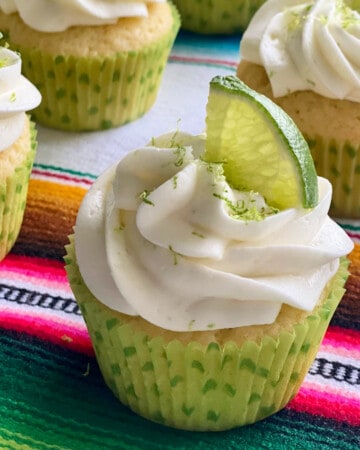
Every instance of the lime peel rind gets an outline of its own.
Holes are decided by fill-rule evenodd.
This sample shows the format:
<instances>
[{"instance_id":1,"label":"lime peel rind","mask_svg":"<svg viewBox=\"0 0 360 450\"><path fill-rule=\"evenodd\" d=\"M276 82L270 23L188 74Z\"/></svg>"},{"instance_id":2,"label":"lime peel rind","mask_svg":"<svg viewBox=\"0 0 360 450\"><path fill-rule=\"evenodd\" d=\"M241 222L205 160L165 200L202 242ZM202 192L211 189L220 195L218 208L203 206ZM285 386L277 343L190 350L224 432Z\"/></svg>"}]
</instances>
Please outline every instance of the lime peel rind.
<instances>
[{"instance_id":1,"label":"lime peel rind","mask_svg":"<svg viewBox=\"0 0 360 450\"><path fill-rule=\"evenodd\" d=\"M204 159L209 162L223 161L226 180L236 189L257 191L265 197L269 205L282 209L294 207L314 208L318 202L317 174L308 145L293 121L283 110L266 97L251 89L235 76L217 76L211 80L206 122L207 130Z\"/></svg>"}]
</instances>

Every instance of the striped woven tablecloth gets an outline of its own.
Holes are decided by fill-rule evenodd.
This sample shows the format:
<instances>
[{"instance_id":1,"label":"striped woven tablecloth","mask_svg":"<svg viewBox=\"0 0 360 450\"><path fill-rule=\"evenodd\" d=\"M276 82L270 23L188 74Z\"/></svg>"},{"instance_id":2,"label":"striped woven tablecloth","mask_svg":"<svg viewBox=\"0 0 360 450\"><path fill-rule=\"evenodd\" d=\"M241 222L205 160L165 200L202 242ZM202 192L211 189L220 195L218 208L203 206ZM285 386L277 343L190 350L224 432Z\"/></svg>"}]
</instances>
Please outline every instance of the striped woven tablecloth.
<instances>
[{"instance_id":1,"label":"striped woven tablecloth","mask_svg":"<svg viewBox=\"0 0 360 450\"><path fill-rule=\"evenodd\" d=\"M220 433L189 433L162 427L138 417L117 401L102 381L86 328L67 281L62 260L67 237L71 232L82 197L99 173L131 149L144 145L152 137L177 128L195 133L203 131L209 82L213 75L234 73L238 61L239 37L213 38L181 33L175 43L156 104L144 117L119 129L90 133L65 133L38 127L39 146L30 184L27 207L21 233L14 249L0 265L0 448L11 449L238 449L280 449L354 450L360 447L360 223L345 222L341 224L356 243L350 268L352 274L347 282L348 291L335 314L316 359L295 399L281 412L255 425Z\"/></svg>"}]
</instances>

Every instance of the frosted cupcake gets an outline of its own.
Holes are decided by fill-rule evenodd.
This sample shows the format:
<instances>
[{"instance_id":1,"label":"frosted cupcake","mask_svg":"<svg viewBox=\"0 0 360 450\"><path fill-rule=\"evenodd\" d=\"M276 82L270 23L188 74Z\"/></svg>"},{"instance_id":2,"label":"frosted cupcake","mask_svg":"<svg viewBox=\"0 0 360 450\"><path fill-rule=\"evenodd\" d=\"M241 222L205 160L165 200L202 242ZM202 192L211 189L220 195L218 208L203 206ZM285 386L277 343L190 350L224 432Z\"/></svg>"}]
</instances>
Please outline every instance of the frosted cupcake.
<instances>
[{"instance_id":1,"label":"frosted cupcake","mask_svg":"<svg viewBox=\"0 0 360 450\"><path fill-rule=\"evenodd\" d=\"M316 166L318 174L329 179L333 186L333 198L330 212L332 216L347 218L360 218L360 129L358 125L358 114L360 95L359 57L360 53L360 13L356 8L350 9L351 2L332 0L303 1L299 0L269 0L256 13L241 41L241 56L237 74L246 84L269 97L284 109L294 120L309 143Z\"/></svg>"},{"instance_id":2,"label":"frosted cupcake","mask_svg":"<svg viewBox=\"0 0 360 450\"><path fill-rule=\"evenodd\" d=\"M287 209L280 212L268 205L260 193L235 191L226 181L220 165L203 162L204 136L192 136L178 132L154 139L145 147L130 153L100 176L86 195L80 208L71 242L67 247L66 266L71 286L86 321L100 367L106 383L123 404L150 420L180 429L217 431L256 422L283 408L296 393L312 362L333 313L343 294L347 273L345 256L354 246L343 230L327 216L331 198L331 184L323 178L318 178L319 204L313 209Z\"/></svg>"},{"instance_id":3,"label":"frosted cupcake","mask_svg":"<svg viewBox=\"0 0 360 450\"><path fill-rule=\"evenodd\" d=\"M18 54L0 46L0 88L1 92L0 101L0 260L2 260L12 248L19 233L25 208L30 174L35 155L36 147L34 124L30 122L29 117L26 112L38 106L41 100L40 92L21 74L21 59Z\"/></svg>"},{"instance_id":4,"label":"frosted cupcake","mask_svg":"<svg viewBox=\"0 0 360 450\"><path fill-rule=\"evenodd\" d=\"M177 7L181 15L182 28L188 30L198 33L205 34L233 34L243 32L254 13L265 0L213 0L209 2L208 0L199 0L195 2L194 0L174 0L174 3Z\"/></svg>"},{"instance_id":5,"label":"frosted cupcake","mask_svg":"<svg viewBox=\"0 0 360 450\"><path fill-rule=\"evenodd\" d=\"M163 72L171 48L180 25L178 14L173 5L165 0L134 2L119 0L110 2L101 0L93 1L71 1L57 0L50 2L32 1L30 7L28 3L15 0L0 2L0 29L11 47L21 52L23 61L23 72L40 90L43 100L34 113L34 119L45 126L66 130L97 130L115 127L138 118L150 109L156 99Z\"/></svg>"}]
</instances>

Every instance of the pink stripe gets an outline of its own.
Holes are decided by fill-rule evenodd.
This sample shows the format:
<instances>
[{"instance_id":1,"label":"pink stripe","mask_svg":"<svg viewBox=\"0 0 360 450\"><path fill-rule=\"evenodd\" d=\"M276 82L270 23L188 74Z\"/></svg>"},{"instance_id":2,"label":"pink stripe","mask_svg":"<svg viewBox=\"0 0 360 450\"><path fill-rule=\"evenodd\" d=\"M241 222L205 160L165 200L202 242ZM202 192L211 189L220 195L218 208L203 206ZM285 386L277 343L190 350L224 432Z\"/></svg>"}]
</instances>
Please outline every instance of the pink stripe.
<instances>
[{"instance_id":1,"label":"pink stripe","mask_svg":"<svg viewBox=\"0 0 360 450\"><path fill-rule=\"evenodd\" d=\"M330 345L326 345L322 344L319 352L317 357L323 357L327 360L327 355L331 355L337 359L340 360L346 358L349 364L353 364L356 362L360 361L360 350L350 350L346 348L337 346Z\"/></svg>"},{"instance_id":2,"label":"pink stripe","mask_svg":"<svg viewBox=\"0 0 360 450\"><path fill-rule=\"evenodd\" d=\"M325 354L333 355L339 358L346 358L354 361L355 362L360 361L360 350L353 349L349 349L347 348L342 346L329 344L329 345L323 343L321 346L318 356L324 354L325 352ZM324 356L326 359L326 355Z\"/></svg>"},{"instance_id":3,"label":"pink stripe","mask_svg":"<svg viewBox=\"0 0 360 450\"><path fill-rule=\"evenodd\" d=\"M322 342L323 345L327 345L331 346L335 348L344 348L350 351L350 352L354 351L355 352L360 351L360 332L350 329L346 329L339 327L330 326L328 329Z\"/></svg>"},{"instance_id":4,"label":"pink stripe","mask_svg":"<svg viewBox=\"0 0 360 450\"><path fill-rule=\"evenodd\" d=\"M3 281L13 282L27 284L36 287L36 289L40 287L60 291L68 295L72 295L71 291L63 263L56 262L49 260L42 260L39 258L22 257L10 255L0 264L0 280Z\"/></svg>"},{"instance_id":5,"label":"pink stripe","mask_svg":"<svg viewBox=\"0 0 360 450\"><path fill-rule=\"evenodd\" d=\"M29 269L34 268L34 270L43 272L44 270L49 271L49 270L54 271L64 272L64 262L44 258L36 257L32 257L12 254L10 253L0 264L0 268L7 267L11 268L13 270L17 271L19 267Z\"/></svg>"},{"instance_id":6,"label":"pink stripe","mask_svg":"<svg viewBox=\"0 0 360 450\"><path fill-rule=\"evenodd\" d=\"M19 332L23 332L47 341L57 344L75 351L87 354L93 356L94 354L90 338L85 327L60 323L53 320L44 320L44 318L39 316L25 316L14 313L2 312L0 316L0 326L5 329L12 330Z\"/></svg>"},{"instance_id":7,"label":"pink stripe","mask_svg":"<svg viewBox=\"0 0 360 450\"><path fill-rule=\"evenodd\" d=\"M90 185L94 182L84 178L82 178L70 177L70 176L57 173L53 172L44 171L37 169L33 169L32 171L32 175L39 175L51 178L59 179L60 180L69 181L77 184L82 183Z\"/></svg>"},{"instance_id":8,"label":"pink stripe","mask_svg":"<svg viewBox=\"0 0 360 450\"><path fill-rule=\"evenodd\" d=\"M346 226L345 228L346 232L352 239L357 241L360 240L360 235L359 233L355 233L351 232L350 231L346 229Z\"/></svg>"},{"instance_id":9,"label":"pink stripe","mask_svg":"<svg viewBox=\"0 0 360 450\"><path fill-rule=\"evenodd\" d=\"M293 410L310 414L317 415L337 421L342 422L346 422L353 426L360 426L360 400L346 398L342 396L327 392L320 392L316 390L302 387L296 397L289 403L288 407Z\"/></svg>"},{"instance_id":10,"label":"pink stripe","mask_svg":"<svg viewBox=\"0 0 360 450\"><path fill-rule=\"evenodd\" d=\"M344 398L348 399L349 401L360 402L360 393L355 386L351 390L347 387L345 383L341 382L335 382L333 385L331 381L326 383L322 382L310 381L305 380L300 388L303 390L310 390L314 392L325 393Z\"/></svg>"},{"instance_id":11,"label":"pink stripe","mask_svg":"<svg viewBox=\"0 0 360 450\"><path fill-rule=\"evenodd\" d=\"M0 272L11 274L15 274L15 276L24 276L30 278L35 278L42 281L40 284L44 286L44 281L56 281L66 285L68 284L66 272L64 267L64 263L47 259L13 255L9 254L0 264Z\"/></svg>"},{"instance_id":12,"label":"pink stripe","mask_svg":"<svg viewBox=\"0 0 360 450\"><path fill-rule=\"evenodd\" d=\"M226 61L217 59L205 58L184 57L182 56L170 56L170 60L175 62L179 62L202 63L218 65L223 65L231 67L237 67L238 63L233 61Z\"/></svg>"}]
</instances>

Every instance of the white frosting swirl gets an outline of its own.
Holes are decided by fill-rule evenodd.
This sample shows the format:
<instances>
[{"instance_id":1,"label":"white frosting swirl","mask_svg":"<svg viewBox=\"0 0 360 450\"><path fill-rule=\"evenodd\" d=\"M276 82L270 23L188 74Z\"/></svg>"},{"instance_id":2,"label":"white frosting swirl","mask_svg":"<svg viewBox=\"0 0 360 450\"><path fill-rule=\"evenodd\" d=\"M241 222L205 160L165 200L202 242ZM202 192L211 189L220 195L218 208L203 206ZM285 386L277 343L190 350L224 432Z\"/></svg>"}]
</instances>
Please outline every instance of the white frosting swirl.
<instances>
[{"instance_id":1,"label":"white frosting swirl","mask_svg":"<svg viewBox=\"0 0 360 450\"><path fill-rule=\"evenodd\" d=\"M97 25L111 24L116 22L120 17L128 17L147 16L148 12L147 7L147 3L158 3L167 1L165 0L144 0L140 1L132 0L55 0L0 0L0 9L6 14L18 12L23 21L30 27L41 32L60 32L65 30L72 26Z\"/></svg>"},{"instance_id":2,"label":"white frosting swirl","mask_svg":"<svg viewBox=\"0 0 360 450\"><path fill-rule=\"evenodd\" d=\"M21 57L16 53L4 48L0 48L0 151L4 150L14 143L22 133L25 121L25 112L37 107L41 101L41 95L34 85L21 75Z\"/></svg>"},{"instance_id":3,"label":"white frosting swirl","mask_svg":"<svg viewBox=\"0 0 360 450\"><path fill-rule=\"evenodd\" d=\"M306 311L312 310L327 282L338 269L339 257L352 251L353 243L343 230L327 216L331 198L331 185L327 180L319 178L320 203L313 210L289 209L277 213L267 205L260 194L237 192L227 184L220 166L207 164L198 159L204 148L204 137L179 134L161 136L146 147L127 154L118 164L110 168L98 178L85 197L78 214L75 230L75 249L80 271L88 288L98 299L111 308L130 315L139 315L162 328L179 331L217 329L274 322L283 302Z\"/></svg>"},{"instance_id":4,"label":"white frosting swirl","mask_svg":"<svg viewBox=\"0 0 360 450\"><path fill-rule=\"evenodd\" d=\"M360 68L359 64L360 44L360 13L348 7L344 0L268 0L256 13L243 36L241 43L241 58L260 65L264 67L270 80L274 97L282 96L295 91L310 90L328 98L343 99L360 102Z\"/></svg>"}]
</instances>

